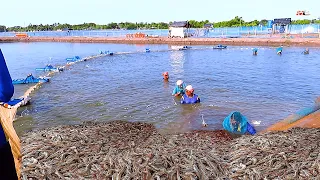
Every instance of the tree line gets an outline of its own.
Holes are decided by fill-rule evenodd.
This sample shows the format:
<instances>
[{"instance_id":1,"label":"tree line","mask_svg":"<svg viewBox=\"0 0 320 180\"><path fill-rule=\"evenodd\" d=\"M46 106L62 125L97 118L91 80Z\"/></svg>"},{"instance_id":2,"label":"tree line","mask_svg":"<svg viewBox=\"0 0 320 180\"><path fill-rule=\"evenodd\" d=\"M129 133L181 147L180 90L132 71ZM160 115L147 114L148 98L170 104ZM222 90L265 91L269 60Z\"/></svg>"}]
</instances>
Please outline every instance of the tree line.
<instances>
[{"instance_id":1,"label":"tree line","mask_svg":"<svg viewBox=\"0 0 320 180\"><path fill-rule=\"evenodd\" d=\"M105 25L101 25L93 23L86 23L74 25L69 24L65 23L65 24L56 23L49 25L50 24L42 25L44 24L36 25L30 24L26 27L16 26L12 27L0 26L0 32L8 31L13 32L11 31L17 32L40 31L45 31L68 30L92 30L115 29L126 29L130 30L137 29L167 29L172 22L167 23L163 22L157 23L153 22L151 23L147 23L139 22L141 23L124 22L118 23L112 22ZM189 24L190 24L192 28L203 28L205 24L212 24L214 28L224 27L228 27L251 26L260 26L258 25L266 26L269 20L263 20L245 21L240 17L236 16L236 17L228 21L215 22L215 23L208 21L210 20L199 21L193 20L189 20ZM316 24L320 24L320 20L313 19L315 20L293 20L291 24L308 24L312 23Z\"/></svg>"}]
</instances>

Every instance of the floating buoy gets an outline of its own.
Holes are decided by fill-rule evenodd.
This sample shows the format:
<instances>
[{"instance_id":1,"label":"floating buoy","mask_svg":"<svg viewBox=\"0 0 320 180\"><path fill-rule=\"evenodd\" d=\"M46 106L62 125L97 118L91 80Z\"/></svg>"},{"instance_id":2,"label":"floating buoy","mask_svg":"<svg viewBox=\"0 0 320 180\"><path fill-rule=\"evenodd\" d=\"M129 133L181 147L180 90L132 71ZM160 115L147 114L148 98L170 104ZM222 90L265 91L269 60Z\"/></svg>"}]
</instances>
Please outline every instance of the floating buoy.
<instances>
[{"instance_id":1,"label":"floating buoy","mask_svg":"<svg viewBox=\"0 0 320 180\"><path fill-rule=\"evenodd\" d=\"M113 55L114 53L109 51L105 51L105 54L109 55Z\"/></svg>"},{"instance_id":2,"label":"floating buoy","mask_svg":"<svg viewBox=\"0 0 320 180\"><path fill-rule=\"evenodd\" d=\"M82 59L78 56L75 56L71 58L66 58L67 61L74 61L72 62Z\"/></svg>"}]
</instances>

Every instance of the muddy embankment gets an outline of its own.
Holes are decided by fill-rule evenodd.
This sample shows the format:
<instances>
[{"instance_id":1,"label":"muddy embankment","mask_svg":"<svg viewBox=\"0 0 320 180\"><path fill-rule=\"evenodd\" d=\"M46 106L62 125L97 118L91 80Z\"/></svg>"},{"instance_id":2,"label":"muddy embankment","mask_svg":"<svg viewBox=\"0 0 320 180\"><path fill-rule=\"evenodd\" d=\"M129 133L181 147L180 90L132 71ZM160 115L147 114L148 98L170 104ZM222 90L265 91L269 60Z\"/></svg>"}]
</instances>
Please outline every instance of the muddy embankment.
<instances>
[{"instance_id":1,"label":"muddy embankment","mask_svg":"<svg viewBox=\"0 0 320 180\"><path fill-rule=\"evenodd\" d=\"M103 43L111 43L134 44L160 44L183 45L213 45L222 44L226 45L247 46L277 46L281 45L288 46L320 46L320 38L294 38L290 39L280 38L183 38L169 38L165 37L151 38L134 38L112 37L28 37L24 38L14 37L0 37L0 43L3 42L64 42Z\"/></svg>"}]
</instances>

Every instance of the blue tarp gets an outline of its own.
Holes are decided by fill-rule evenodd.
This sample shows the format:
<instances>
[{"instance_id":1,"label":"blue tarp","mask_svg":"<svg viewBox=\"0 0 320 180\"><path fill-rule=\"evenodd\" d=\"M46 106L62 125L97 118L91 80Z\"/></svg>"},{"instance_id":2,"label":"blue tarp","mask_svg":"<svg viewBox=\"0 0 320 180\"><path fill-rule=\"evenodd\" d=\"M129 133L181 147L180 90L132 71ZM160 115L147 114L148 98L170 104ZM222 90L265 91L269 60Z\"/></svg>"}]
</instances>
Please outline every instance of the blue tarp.
<instances>
[{"instance_id":1,"label":"blue tarp","mask_svg":"<svg viewBox=\"0 0 320 180\"><path fill-rule=\"evenodd\" d=\"M62 67L56 68L49 64L50 65L47 65L43 68L37 68L34 70L39 71L63 71L63 68Z\"/></svg>"},{"instance_id":2,"label":"blue tarp","mask_svg":"<svg viewBox=\"0 0 320 180\"><path fill-rule=\"evenodd\" d=\"M10 75L3 55L1 49L0 50L0 101L2 102L6 102L10 101L10 100L13 95L14 91L14 87L12 83L12 80ZM0 127L0 147L1 147L7 143L6 138L1 125Z\"/></svg>"},{"instance_id":3,"label":"blue tarp","mask_svg":"<svg viewBox=\"0 0 320 180\"><path fill-rule=\"evenodd\" d=\"M23 100L23 98L21 99L14 99L6 103L9 104L7 105L14 106L19 103Z\"/></svg>"},{"instance_id":4,"label":"blue tarp","mask_svg":"<svg viewBox=\"0 0 320 180\"><path fill-rule=\"evenodd\" d=\"M7 102L10 100L13 95L14 91L14 87L12 83L12 80L7 67L4 57L0 48L0 102Z\"/></svg>"},{"instance_id":5,"label":"blue tarp","mask_svg":"<svg viewBox=\"0 0 320 180\"><path fill-rule=\"evenodd\" d=\"M235 112L232 112L224 119L223 124L224 129L232 133L237 134L245 134L247 131L247 118L244 116L239 112L233 111ZM233 124L231 123L231 119L232 119L236 122Z\"/></svg>"},{"instance_id":6,"label":"blue tarp","mask_svg":"<svg viewBox=\"0 0 320 180\"><path fill-rule=\"evenodd\" d=\"M314 113L314 112L319 110L320 108L320 104L317 104L311 107L306 107L300 110L293 115L288 117L288 118L285 119L286 122L290 124L295 122L306 116L308 116L310 114Z\"/></svg>"},{"instance_id":7,"label":"blue tarp","mask_svg":"<svg viewBox=\"0 0 320 180\"><path fill-rule=\"evenodd\" d=\"M23 84L34 83L45 82L49 82L49 79L47 78L36 78L32 75L28 75L27 78L23 79L15 79L11 82L14 84Z\"/></svg>"},{"instance_id":8,"label":"blue tarp","mask_svg":"<svg viewBox=\"0 0 320 180\"><path fill-rule=\"evenodd\" d=\"M10 146L6 139L2 126L1 122L0 125L0 167L1 171L0 175L0 179L17 179L17 173L16 175L14 160L13 155L11 151ZM1 49L0 50L0 102L8 102L11 98L13 95L14 91L14 87L12 83L12 80L10 75L3 55Z\"/></svg>"},{"instance_id":9,"label":"blue tarp","mask_svg":"<svg viewBox=\"0 0 320 180\"><path fill-rule=\"evenodd\" d=\"M82 59L78 56L75 56L71 58L66 58L67 61L72 61L72 62Z\"/></svg>"}]
</instances>

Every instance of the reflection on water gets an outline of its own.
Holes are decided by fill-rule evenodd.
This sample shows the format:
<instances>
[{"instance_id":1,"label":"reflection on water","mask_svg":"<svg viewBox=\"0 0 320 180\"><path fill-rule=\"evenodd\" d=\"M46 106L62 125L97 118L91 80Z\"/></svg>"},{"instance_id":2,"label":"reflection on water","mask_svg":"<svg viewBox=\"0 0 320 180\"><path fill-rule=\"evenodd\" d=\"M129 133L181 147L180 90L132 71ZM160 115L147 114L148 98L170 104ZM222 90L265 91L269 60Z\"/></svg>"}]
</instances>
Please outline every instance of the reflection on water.
<instances>
[{"instance_id":1,"label":"reflection on water","mask_svg":"<svg viewBox=\"0 0 320 180\"><path fill-rule=\"evenodd\" d=\"M164 89L168 89L169 87L169 80L163 80L164 88Z\"/></svg>"},{"instance_id":2,"label":"reflection on water","mask_svg":"<svg viewBox=\"0 0 320 180\"><path fill-rule=\"evenodd\" d=\"M185 58L184 53L186 52L182 51L179 51L179 50L177 51L172 51L170 54L170 64L172 68L172 73L176 74L177 75L184 72L184 66Z\"/></svg>"},{"instance_id":3,"label":"reflection on water","mask_svg":"<svg viewBox=\"0 0 320 180\"><path fill-rule=\"evenodd\" d=\"M205 47L200 50L194 50L204 46L201 46L183 51L165 51L169 47L165 45L147 45L153 51L149 53L142 52L146 46L103 44L55 43L11 43L0 45L7 59L9 70L13 78L22 78L37 67L43 67L50 57L52 65L65 65L65 57L79 55L83 57L98 53L99 50L109 50L115 52L140 52L138 53L109 56L75 64L67 70L52 77L50 83L45 84L32 95L31 105L21 108L16 120L15 125L20 131L66 124L76 124L86 121L106 121L119 120L149 122L154 124L164 132L185 131L192 129L221 129L223 119L232 111L239 111L248 118L250 122L261 120L261 124L256 126L258 131L282 119L304 107L313 105L314 100L317 96L320 88L319 81L319 64L320 50L315 48L310 49L310 55L302 55L303 48L285 48L282 56L276 55L274 48L260 48L258 56L252 56L251 47L230 47L224 50L215 50ZM181 79L195 88L195 93L201 97L201 103L196 105L180 105L179 98L174 98L171 94L177 79ZM21 96L29 85L15 85L15 97ZM161 75L163 71L168 71L170 76L169 82L164 82ZM202 115L209 126L205 128L201 126Z\"/></svg>"}]
</instances>

